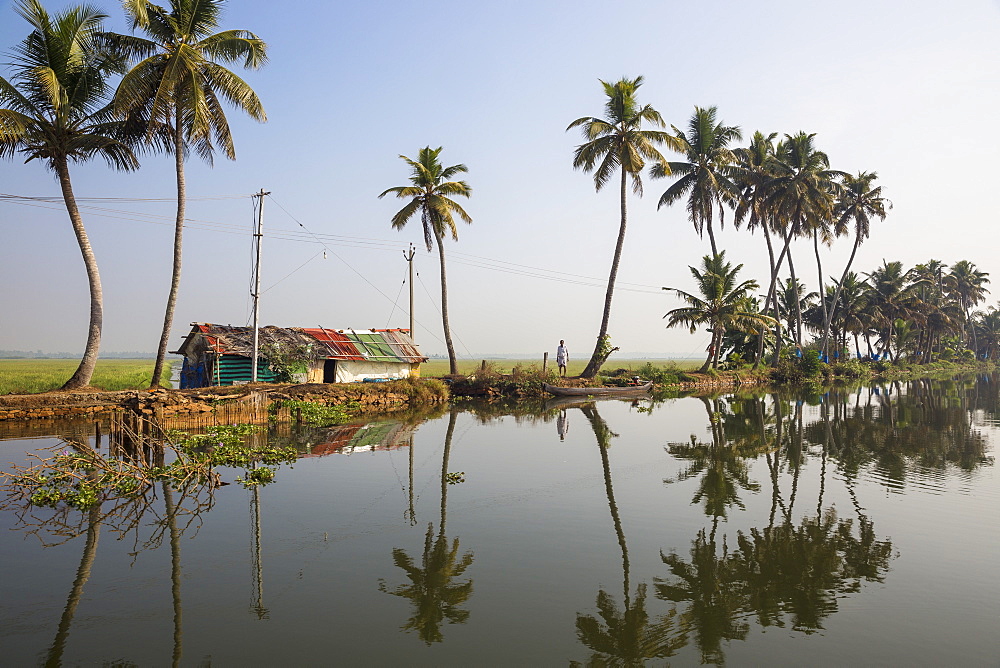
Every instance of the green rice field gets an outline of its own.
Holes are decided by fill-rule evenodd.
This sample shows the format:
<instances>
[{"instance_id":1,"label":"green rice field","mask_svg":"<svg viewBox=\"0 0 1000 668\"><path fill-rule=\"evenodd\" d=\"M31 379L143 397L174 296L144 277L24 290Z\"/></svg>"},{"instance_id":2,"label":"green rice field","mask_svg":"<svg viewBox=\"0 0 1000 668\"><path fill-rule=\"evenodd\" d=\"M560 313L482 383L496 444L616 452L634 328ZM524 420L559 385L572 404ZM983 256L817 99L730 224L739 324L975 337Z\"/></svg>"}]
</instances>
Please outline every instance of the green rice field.
<instances>
[{"instance_id":1,"label":"green rice field","mask_svg":"<svg viewBox=\"0 0 1000 668\"><path fill-rule=\"evenodd\" d=\"M71 377L79 364L79 360L69 359L0 359L0 395L37 393L58 389ZM143 389L148 387L154 365L154 359L99 359L90 386L110 391L129 389ZM161 383L165 387L171 387L169 382L172 362L167 361Z\"/></svg>"},{"instance_id":2,"label":"green rice field","mask_svg":"<svg viewBox=\"0 0 1000 668\"><path fill-rule=\"evenodd\" d=\"M648 363L665 368L675 367L683 371L694 370L700 367L704 360L683 359L663 360L629 359L611 359L604 365L603 370L608 371L623 368L636 369ZM510 359L487 359L486 362L502 373L510 373L514 367L541 369L542 360ZM441 377L449 374L449 363L447 359L432 359L421 365L421 377ZM459 359L458 370L460 374L471 374L481 367L483 360ZM567 376L578 376L584 369L590 357L578 360L570 360L567 369ZM554 360L550 358L547 369L556 369Z\"/></svg>"}]
</instances>

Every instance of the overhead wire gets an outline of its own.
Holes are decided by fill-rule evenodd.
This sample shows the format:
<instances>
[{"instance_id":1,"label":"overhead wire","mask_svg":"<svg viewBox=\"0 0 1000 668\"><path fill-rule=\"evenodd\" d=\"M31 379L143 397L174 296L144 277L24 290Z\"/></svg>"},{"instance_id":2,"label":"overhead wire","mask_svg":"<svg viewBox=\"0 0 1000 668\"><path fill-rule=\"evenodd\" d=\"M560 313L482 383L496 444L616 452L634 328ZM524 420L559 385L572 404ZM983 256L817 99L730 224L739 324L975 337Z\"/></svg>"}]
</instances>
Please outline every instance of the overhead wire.
<instances>
[{"instance_id":1,"label":"overhead wire","mask_svg":"<svg viewBox=\"0 0 1000 668\"><path fill-rule=\"evenodd\" d=\"M454 250L450 254L452 263L530 278L603 289L606 285L606 279L483 257ZM382 239L318 233L309 230L272 197L275 204L303 230L270 230L268 237L274 240L317 243L333 254L332 246L396 252L403 247L400 243ZM95 215L113 219L171 226L175 224L174 218L170 216L84 205L79 208ZM216 221L187 218L184 227L247 236L248 232L244 226L224 223ZM62 207L54 206L62 198L20 196L0 193L0 202L4 202L57 210ZM659 286L619 281L615 284L617 290L651 294L663 294ZM173 200L157 198L78 198L78 202L168 202ZM229 200L250 195L188 198L193 201Z\"/></svg>"}]
</instances>

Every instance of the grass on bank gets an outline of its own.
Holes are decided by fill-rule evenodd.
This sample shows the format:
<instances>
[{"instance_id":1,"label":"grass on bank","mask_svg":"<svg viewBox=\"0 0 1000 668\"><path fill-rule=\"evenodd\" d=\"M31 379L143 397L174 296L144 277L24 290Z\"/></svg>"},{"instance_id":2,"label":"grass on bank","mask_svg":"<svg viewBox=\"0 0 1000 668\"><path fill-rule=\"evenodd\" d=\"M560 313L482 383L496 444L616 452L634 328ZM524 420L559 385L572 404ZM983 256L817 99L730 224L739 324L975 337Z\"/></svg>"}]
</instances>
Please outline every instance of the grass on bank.
<instances>
[{"instance_id":1,"label":"grass on bank","mask_svg":"<svg viewBox=\"0 0 1000 668\"><path fill-rule=\"evenodd\" d=\"M633 372L648 364L659 368L689 371L699 368L704 360L681 359L671 360L617 359L611 358L602 369L603 373L623 368ZM486 359L487 365L501 373L511 373L515 367L541 369L543 361L524 359ZM449 363L447 359L432 359L421 365L421 377L440 377L449 375ZM458 360L458 372L463 375L472 374L481 368L483 360ZM580 376L590 358L579 360L570 360L567 369L567 376ZM557 368L554 359L549 358L547 369L555 371Z\"/></svg>"},{"instance_id":2,"label":"grass on bank","mask_svg":"<svg viewBox=\"0 0 1000 668\"><path fill-rule=\"evenodd\" d=\"M80 360L66 359L0 359L0 394L32 394L58 389L70 378L78 366ZM146 389L149 385L155 361L151 359L132 360L122 359L99 359L91 383L93 387L109 391L132 389ZM173 362L167 361L161 381L163 387L172 387L169 381Z\"/></svg>"}]
</instances>

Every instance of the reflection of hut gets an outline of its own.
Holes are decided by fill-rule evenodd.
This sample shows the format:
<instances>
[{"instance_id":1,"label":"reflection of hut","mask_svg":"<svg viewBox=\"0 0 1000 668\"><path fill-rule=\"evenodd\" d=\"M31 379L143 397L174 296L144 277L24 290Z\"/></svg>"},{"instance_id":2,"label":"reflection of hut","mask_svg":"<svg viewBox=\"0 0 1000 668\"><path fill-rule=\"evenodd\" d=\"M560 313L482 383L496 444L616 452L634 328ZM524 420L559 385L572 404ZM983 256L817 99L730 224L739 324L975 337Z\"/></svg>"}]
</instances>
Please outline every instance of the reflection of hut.
<instances>
[{"instance_id":1,"label":"reflection of hut","mask_svg":"<svg viewBox=\"0 0 1000 668\"><path fill-rule=\"evenodd\" d=\"M353 424L341 425L328 429L324 442L314 445L305 457L320 457L335 453L346 454L369 451L393 450L410 446L414 428L410 425L389 421L377 421L364 424Z\"/></svg>"},{"instance_id":2,"label":"reflection of hut","mask_svg":"<svg viewBox=\"0 0 1000 668\"><path fill-rule=\"evenodd\" d=\"M260 348L294 351L305 356L307 369L300 381L319 383L377 381L397 379L419 375L419 365L426 360L405 329L366 330L311 328L284 328L269 326L258 329ZM193 328L176 352L184 357L181 381L181 389L249 382L252 378L252 360L253 328L193 322ZM259 356L257 377L260 382L273 382L276 377L263 353Z\"/></svg>"}]
</instances>

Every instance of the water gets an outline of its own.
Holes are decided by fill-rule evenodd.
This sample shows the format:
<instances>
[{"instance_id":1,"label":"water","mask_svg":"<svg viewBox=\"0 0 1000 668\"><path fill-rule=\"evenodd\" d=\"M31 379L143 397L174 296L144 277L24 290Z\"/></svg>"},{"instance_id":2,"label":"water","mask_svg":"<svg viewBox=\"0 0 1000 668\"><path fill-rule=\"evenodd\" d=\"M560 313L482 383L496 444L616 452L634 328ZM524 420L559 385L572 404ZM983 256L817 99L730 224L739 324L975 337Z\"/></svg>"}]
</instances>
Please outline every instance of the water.
<instances>
[{"instance_id":1,"label":"water","mask_svg":"<svg viewBox=\"0 0 1000 668\"><path fill-rule=\"evenodd\" d=\"M825 396L756 396L580 403L507 409L479 406L408 424L389 421L297 435L307 456L277 471L277 481L254 492L233 483L194 499L160 490L140 517L136 506L66 514L61 536L48 513L36 512L40 528L13 511L0 512L0 647L5 665L448 665L697 664L846 665L997 665L1000 586L994 570L1000 546L1000 487L993 462L1000 404L996 377L833 391ZM50 441L21 439L0 442L0 461L24 462L25 453ZM241 472L226 469L222 479L232 482ZM448 485L443 472L465 481Z\"/></svg>"}]
</instances>

